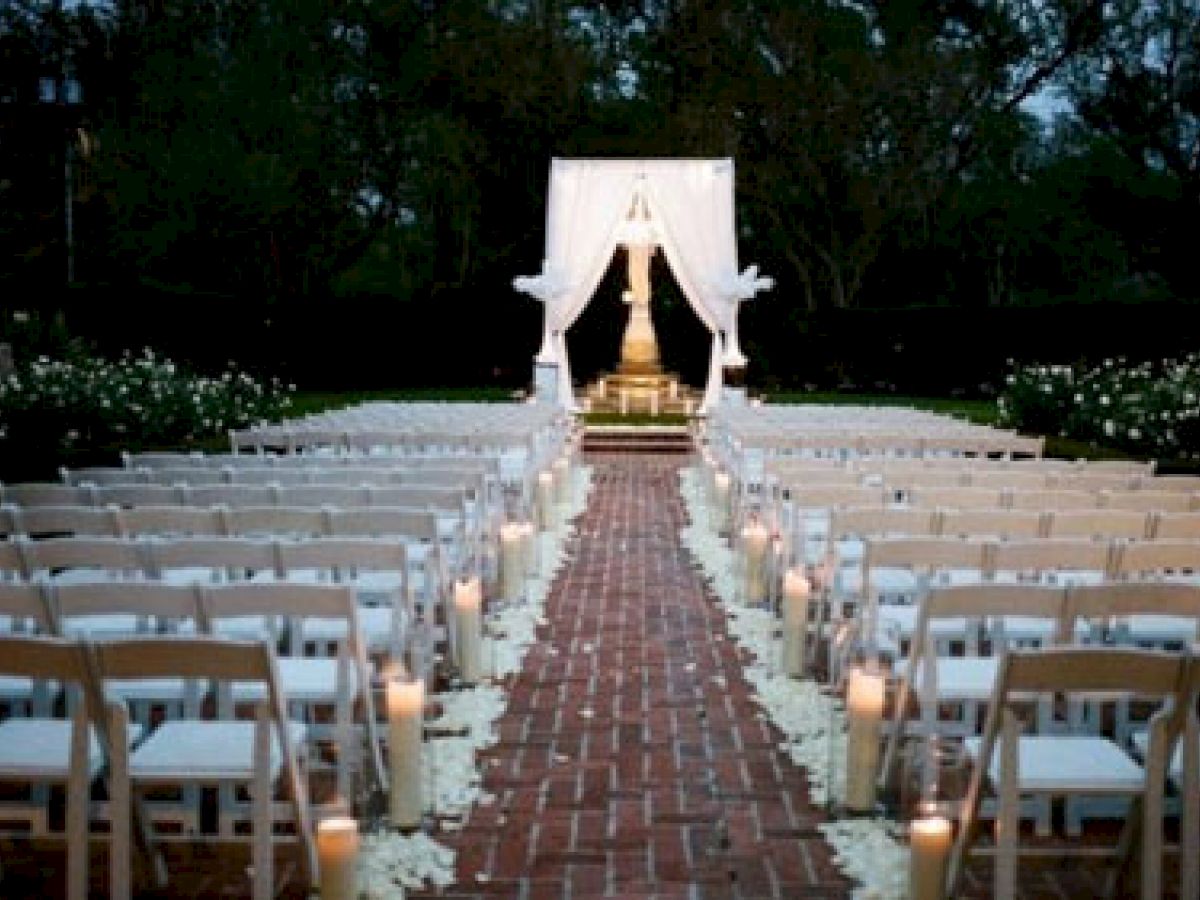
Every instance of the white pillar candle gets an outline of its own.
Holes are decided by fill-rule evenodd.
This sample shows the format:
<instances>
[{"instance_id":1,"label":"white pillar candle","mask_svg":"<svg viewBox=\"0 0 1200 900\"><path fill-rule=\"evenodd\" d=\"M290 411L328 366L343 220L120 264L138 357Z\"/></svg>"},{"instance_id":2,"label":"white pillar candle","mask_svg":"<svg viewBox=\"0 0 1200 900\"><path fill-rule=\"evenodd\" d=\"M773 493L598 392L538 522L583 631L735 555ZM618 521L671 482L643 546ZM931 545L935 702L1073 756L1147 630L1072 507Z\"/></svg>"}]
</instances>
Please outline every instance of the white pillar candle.
<instances>
[{"instance_id":1,"label":"white pillar candle","mask_svg":"<svg viewBox=\"0 0 1200 900\"><path fill-rule=\"evenodd\" d=\"M525 553L523 543L524 523L516 522L505 522L499 528L500 546L500 577L499 582L502 599L510 601L518 599L523 593L523 586L526 573Z\"/></svg>"},{"instance_id":2,"label":"white pillar candle","mask_svg":"<svg viewBox=\"0 0 1200 900\"><path fill-rule=\"evenodd\" d=\"M755 519L743 527L742 535L744 570L744 601L750 603L763 600L766 595L765 571L770 535L764 524Z\"/></svg>"},{"instance_id":3,"label":"white pillar candle","mask_svg":"<svg viewBox=\"0 0 1200 900\"><path fill-rule=\"evenodd\" d=\"M386 698L389 722L390 820L392 825L401 828L414 828L420 824L423 811L422 770L421 757L422 751L424 701L424 685L422 681L397 679L387 683Z\"/></svg>"},{"instance_id":4,"label":"white pillar candle","mask_svg":"<svg viewBox=\"0 0 1200 900\"><path fill-rule=\"evenodd\" d=\"M536 497L539 529L543 531L553 530L554 522L554 477L552 472L548 471L538 473L537 484L537 493Z\"/></svg>"},{"instance_id":5,"label":"white pillar candle","mask_svg":"<svg viewBox=\"0 0 1200 900\"><path fill-rule=\"evenodd\" d=\"M794 676L803 676L806 664L806 647L810 590L809 581L801 570L795 568L786 570L783 580L783 631L782 669L785 675Z\"/></svg>"},{"instance_id":6,"label":"white pillar candle","mask_svg":"<svg viewBox=\"0 0 1200 900\"><path fill-rule=\"evenodd\" d=\"M669 393L670 399L674 400L678 398L678 382L672 380L669 384Z\"/></svg>"},{"instance_id":7,"label":"white pillar candle","mask_svg":"<svg viewBox=\"0 0 1200 900\"><path fill-rule=\"evenodd\" d=\"M619 411L621 415L628 415L629 411L629 393L628 389L620 389L619 394Z\"/></svg>"},{"instance_id":8,"label":"white pillar candle","mask_svg":"<svg viewBox=\"0 0 1200 900\"><path fill-rule=\"evenodd\" d=\"M717 531L722 533L729 530L731 478L727 472L717 471L714 475L713 517L716 525Z\"/></svg>"},{"instance_id":9,"label":"white pillar candle","mask_svg":"<svg viewBox=\"0 0 1200 900\"><path fill-rule=\"evenodd\" d=\"M879 734L884 698L885 685L883 676L856 669L851 672L848 683L846 704L848 720L845 798L845 806L853 812L869 812L874 810L879 750Z\"/></svg>"},{"instance_id":10,"label":"white pillar candle","mask_svg":"<svg viewBox=\"0 0 1200 900\"><path fill-rule=\"evenodd\" d=\"M694 410L694 405L691 397L685 399L684 405L685 411L685 415L691 416Z\"/></svg>"},{"instance_id":11,"label":"white pillar candle","mask_svg":"<svg viewBox=\"0 0 1200 900\"><path fill-rule=\"evenodd\" d=\"M552 471L555 493L555 501L559 504L566 504L569 496L570 476L570 462L566 456L561 456L552 463Z\"/></svg>"},{"instance_id":12,"label":"white pillar candle","mask_svg":"<svg viewBox=\"0 0 1200 900\"><path fill-rule=\"evenodd\" d=\"M652 390L649 395L649 412L652 417L658 417L658 410L659 400L657 390Z\"/></svg>"},{"instance_id":13,"label":"white pillar candle","mask_svg":"<svg viewBox=\"0 0 1200 900\"><path fill-rule=\"evenodd\" d=\"M592 399L589 397L583 397L581 405L582 411L585 413L590 413L592 410Z\"/></svg>"},{"instance_id":14,"label":"white pillar candle","mask_svg":"<svg viewBox=\"0 0 1200 900\"><path fill-rule=\"evenodd\" d=\"M952 841L952 830L950 822L942 816L930 816L914 820L910 827L910 899L915 900L942 900L944 894L946 865Z\"/></svg>"},{"instance_id":15,"label":"white pillar candle","mask_svg":"<svg viewBox=\"0 0 1200 900\"><path fill-rule=\"evenodd\" d=\"M317 826L316 842L319 860L319 879L321 900L358 900L357 869L359 846L358 823L351 817L335 817L321 820Z\"/></svg>"},{"instance_id":16,"label":"white pillar candle","mask_svg":"<svg viewBox=\"0 0 1200 900\"><path fill-rule=\"evenodd\" d=\"M482 674L482 655L481 650L482 632L482 591L480 579L473 576L465 579L455 580L453 588L453 602L455 617L455 637L456 659L461 679L468 683L478 683Z\"/></svg>"},{"instance_id":17,"label":"white pillar candle","mask_svg":"<svg viewBox=\"0 0 1200 900\"><path fill-rule=\"evenodd\" d=\"M606 395L606 388L607 386L606 379L602 378L597 381L597 393L600 398L604 398Z\"/></svg>"}]
</instances>

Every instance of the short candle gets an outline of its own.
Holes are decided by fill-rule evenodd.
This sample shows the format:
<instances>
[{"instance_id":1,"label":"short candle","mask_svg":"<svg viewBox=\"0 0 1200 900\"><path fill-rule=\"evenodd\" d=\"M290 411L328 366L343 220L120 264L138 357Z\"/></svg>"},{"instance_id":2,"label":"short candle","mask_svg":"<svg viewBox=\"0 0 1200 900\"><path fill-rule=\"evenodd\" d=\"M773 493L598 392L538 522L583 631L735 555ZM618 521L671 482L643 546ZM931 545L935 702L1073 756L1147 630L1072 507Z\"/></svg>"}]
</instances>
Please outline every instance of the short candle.
<instances>
[{"instance_id":1,"label":"short candle","mask_svg":"<svg viewBox=\"0 0 1200 900\"><path fill-rule=\"evenodd\" d=\"M320 897L324 900L357 900L358 894L357 877L357 864L359 848L359 833L357 820L347 817L332 817L318 822L316 839L319 862Z\"/></svg>"},{"instance_id":2,"label":"short candle","mask_svg":"<svg viewBox=\"0 0 1200 900\"><path fill-rule=\"evenodd\" d=\"M952 840L952 830L950 820L940 816L930 816L914 820L910 826L910 897L914 900L941 900L944 894L946 864Z\"/></svg>"},{"instance_id":3,"label":"short candle","mask_svg":"<svg viewBox=\"0 0 1200 900\"><path fill-rule=\"evenodd\" d=\"M856 669L851 672L848 683L846 704L848 720L845 804L850 811L868 812L874 809L879 750L879 730L884 700L885 684L883 676Z\"/></svg>"},{"instance_id":4,"label":"short candle","mask_svg":"<svg viewBox=\"0 0 1200 900\"><path fill-rule=\"evenodd\" d=\"M411 828L419 826L423 812L422 771L421 763L424 709L424 685L422 681L397 679L387 682L386 699L389 723L390 819L392 825L401 828Z\"/></svg>"}]
</instances>

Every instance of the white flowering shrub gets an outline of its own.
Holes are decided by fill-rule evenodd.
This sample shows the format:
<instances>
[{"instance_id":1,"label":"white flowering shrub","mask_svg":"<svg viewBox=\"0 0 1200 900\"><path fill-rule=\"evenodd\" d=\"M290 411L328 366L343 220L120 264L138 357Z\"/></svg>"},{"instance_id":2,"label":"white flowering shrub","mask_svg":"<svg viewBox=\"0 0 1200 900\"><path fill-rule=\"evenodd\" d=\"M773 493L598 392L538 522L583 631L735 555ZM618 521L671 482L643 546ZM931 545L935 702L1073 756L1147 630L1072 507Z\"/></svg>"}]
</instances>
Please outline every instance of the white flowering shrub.
<instances>
[{"instance_id":1,"label":"white flowering shrub","mask_svg":"<svg viewBox=\"0 0 1200 900\"><path fill-rule=\"evenodd\" d=\"M237 369L232 362L220 376L210 377L192 373L146 349L138 356L127 353L115 362L83 354L59 361L40 356L0 381L0 438L15 448L46 453L86 448L175 446L224 434L229 429L278 418L290 407L292 386L284 386L276 379L264 383Z\"/></svg>"},{"instance_id":2,"label":"white flowering shrub","mask_svg":"<svg viewBox=\"0 0 1200 900\"><path fill-rule=\"evenodd\" d=\"M1200 459L1200 352L1178 359L1129 364L1122 359L1109 359L1096 366L1016 366L1007 377L1007 389L998 400L999 422L1026 431L1071 438L1123 450L1141 456L1162 459Z\"/></svg>"}]
</instances>

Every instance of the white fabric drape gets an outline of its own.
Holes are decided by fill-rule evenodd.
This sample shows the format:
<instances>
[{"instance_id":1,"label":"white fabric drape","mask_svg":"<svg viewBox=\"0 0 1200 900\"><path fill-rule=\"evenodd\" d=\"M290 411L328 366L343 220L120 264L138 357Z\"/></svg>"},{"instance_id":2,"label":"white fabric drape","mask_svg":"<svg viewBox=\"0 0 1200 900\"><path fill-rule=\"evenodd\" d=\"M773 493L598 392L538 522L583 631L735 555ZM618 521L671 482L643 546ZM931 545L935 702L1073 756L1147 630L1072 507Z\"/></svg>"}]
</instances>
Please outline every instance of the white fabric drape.
<instances>
[{"instance_id":1,"label":"white fabric drape","mask_svg":"<svg viewBox=\"0 0 1200 900\"><path fill-rule=\"evenodd\" d=\"M628 212L636 193L641 192L670 268L689 303L714 336L703 408L706 412L720 400L722 364L745 365L737 344L737 304L770 284L768 279L757 279L756 270L738 274L734 216L732 160L579 160L553 159L551 168L547 214L546 253L540 275L514 279L514 287L544 302L543 335L538 362L558 362L559 398L564 407L574 406L566 333L591 299L610 262L617 243L619 225Z\"/></svg>"}]
</instances>

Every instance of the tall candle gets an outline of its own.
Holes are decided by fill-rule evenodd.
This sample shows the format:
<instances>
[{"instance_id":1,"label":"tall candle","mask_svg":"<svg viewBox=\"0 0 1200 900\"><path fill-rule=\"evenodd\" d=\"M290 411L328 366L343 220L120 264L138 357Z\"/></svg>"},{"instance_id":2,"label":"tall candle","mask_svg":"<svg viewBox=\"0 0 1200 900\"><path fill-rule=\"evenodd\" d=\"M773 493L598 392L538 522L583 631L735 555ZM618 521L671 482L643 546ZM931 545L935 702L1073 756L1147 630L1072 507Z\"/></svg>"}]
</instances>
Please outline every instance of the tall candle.
<instances>
[{"instance_id":1,"label":"tall candle","mask_svg":"<svg viewBox=\"0 0 1200 900\"><path fill-rule=\"evenodd\" d=\"M718 533L729 531L730 496L731 486L730 474L723 471L717 471L714 475L713 485L714 489L713 506L714 519Z\"/></svg>"},{"instance_id":2,"label":"tall candle","mask_svg":"<svg viewBox=\"0 0 1200 900\"><path fill-rule=\"evenodd\" d=\"M548 471L538 473L536 494L539 530L548 531L553 528L555 512L554 507L554 477L552 472Z\"/></svg>"},{"instance_id":3,"label":"tall candle","mask_svg":"<svg viewBox=\"0 0 1200 900\"><path fill-rule=\"evenodd\" d=\"M397 679L387 682L386 697L389 723L390 819L392 825L401 828L414 828L420 824L423 811L422 770L421 760L423 731L424 683L418 680L409 681Z\"/></svg>"},{"instance_id":4,"label":"tall candle","mask_svg":"<svg viewBox=\"0 0 1200 900\"><path fill-rule=\"evenodd\" d=\"M469 683L478 682L481 676L482 655L481 651L482 631L482 590L479 577L472 577L455 581L453 588L453 603L455 615L455 645L460 678Z\"/></svg>"},{"instance_id":5,"label":"tall candle","mask_svg":"<svg viewBox=\"0 0 1200 900\"><path fill-rule=\"evenodd\" d=\"M944 895L946 864L952 841L952 831L950 822L942 816L930 816L914 820L910 826L910 899L915 900L942 900Z\"/></svg>"},{"instance_id":6,"label":"tall candle","mask_svg":"<svg viewBox=\"0 0 1200 900\"><path fill-rule=\"evenodd\" d=\"M322 820L317 825L316 840L319 863L320 900L357 900L358 894L357 877L357 864L359 848L359 834L357 821L348 817L335 817Z\"/></svg>"},{"instance_id":7,"label":"tall candle","mask_svg":"<svg viewBox=\"0 0 1200 900\"><path fill-rule=\"evenodd\" d=\"M879 734L884 698L885 685L883 676L856 669L851 672L848 683L846 704L848 719L845 806L853 812L868 812L874 809L879 750Z\"/></svg>"},{"instance_id":8,"label":"tall candle","mask_svg":"<svg viewBox=\"0 0 1200 900\"><path fill-rule=\"evenodd\" d=\"M751 603L764 599L766 592L764 573L770 536L766 528L761 522L754 520L744 526L742 533L744 565L745 569L744 602Z\"/></svg>"},{"instance_id":9,"label":"tall candle","mask_svg":"<svg viewBox=\"0 0 1200 900\"><path fill-rule=\"evenodd\" d=\"M785 572L783 580L783 638L782 669L785 674L791 676L803 676L806 664L806 652L810 589L810 584L801 570L793 568Z\"/></svg>"},{"instance_id":10,"label":"tall candle","mask_svg":"<svg viewBox=\"0 0 1200 900\"><path fill-rule=\"evenodd\" d=\"M523 585L526 571L523 541L524 523L516 522L505 522L499 528L500 546L500 589L502 598L510 601L518 599L523 594Z\"/></svg>"},{"instance_id":11,"label":"tall candle","mask_svg":"<svg viewBox=\"0 0 1200 900\"><path fill-rule=\"evenodd\" d=\"M555 493L555 501L559 504L566 504L569 494L570 476L569 459L565 456L561 456L552 463L552 471Z\"/></svg>"}]
</instances>

